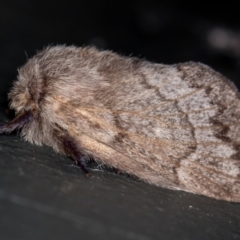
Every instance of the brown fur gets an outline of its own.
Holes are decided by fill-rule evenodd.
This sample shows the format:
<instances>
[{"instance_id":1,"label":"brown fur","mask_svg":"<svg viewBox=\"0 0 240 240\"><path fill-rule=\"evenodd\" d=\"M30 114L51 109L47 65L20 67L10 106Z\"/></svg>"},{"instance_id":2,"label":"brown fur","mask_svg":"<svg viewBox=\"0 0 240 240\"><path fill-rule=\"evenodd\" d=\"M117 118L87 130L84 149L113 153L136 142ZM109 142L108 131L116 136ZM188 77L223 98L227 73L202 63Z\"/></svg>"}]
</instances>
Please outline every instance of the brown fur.
<instances>
[{"instance_id":1,"label":"brown fur","mask_svg":"<svg viewBox=\"0 0 240 240\"><path fill-rule=\"evenodd\" d=\"M9 95L11 106L16 112L17 116L21 116L25 112L31 113L31 118L26 121L22 128L21 134L27 141L39 145L45 144L53 147L55 151L75 157L75 143L84 156L91 155L98 161L138 177L150 183L167 188L182 190L224 200L240 202L240 169L239 148L240 136L240 101L238 91L229 80L205 65L193 62L178 64L172 66L152 63L133 58L124 57L108 51L99 51L94 48L84 48L58 46L47 48L29 60L19 71L19 75ZM67 142L64 149L61 138L67 133L72 140ZM0 132L7 132L5 125ZM66 150L70 147L71 151Z\"/></svg>"}]
</instances>

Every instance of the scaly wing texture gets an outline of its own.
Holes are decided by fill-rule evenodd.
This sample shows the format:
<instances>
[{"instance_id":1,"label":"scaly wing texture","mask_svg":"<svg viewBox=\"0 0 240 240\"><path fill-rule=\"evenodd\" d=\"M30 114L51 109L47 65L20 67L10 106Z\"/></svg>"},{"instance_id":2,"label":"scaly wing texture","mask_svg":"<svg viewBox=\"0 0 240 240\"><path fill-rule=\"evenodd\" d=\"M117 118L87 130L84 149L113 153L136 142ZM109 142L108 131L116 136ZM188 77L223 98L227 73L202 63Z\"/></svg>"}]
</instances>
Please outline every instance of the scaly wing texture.
<instances>
[{"instance_id":1,"label":"scaly wing texture","mask_svg":"<svg viewBox=\"0 0 240 240\"><path fill-rule=\"evenodd\" d=\"M139 177L148 182L161 186L174 189L179 189L212 197L232 201L240 201L240 180L239 176L240 166L240 126L239 122L240 112L240 102L237 90L228 80L205 65L194 63L187 63L170 66L133 61L125 72L121 64L115 69L108 70L104 64L97 64L97 71L101 73L102 79L106 73L105 85L91 92L92 102L85 105L79 105L78 100L64 96L58 98L59 106L54 110L59 119L59 124L66 127L71 135L77 136L77 141L87 154L93 155L97 160ZM89 95L82 93L78 98L83 98ZM71 118L65 118L68 113L72 113Z\"/></svg>"}]
</instances>

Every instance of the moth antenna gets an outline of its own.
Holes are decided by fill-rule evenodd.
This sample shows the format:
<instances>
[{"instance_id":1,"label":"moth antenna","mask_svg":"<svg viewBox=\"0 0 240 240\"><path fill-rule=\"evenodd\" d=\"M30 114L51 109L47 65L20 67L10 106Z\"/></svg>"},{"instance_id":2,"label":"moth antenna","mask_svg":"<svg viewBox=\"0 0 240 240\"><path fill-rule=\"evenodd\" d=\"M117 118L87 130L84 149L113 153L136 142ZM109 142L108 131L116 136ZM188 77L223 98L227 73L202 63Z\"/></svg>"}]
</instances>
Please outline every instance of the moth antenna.
<instances>
[{"instance_id":1,"label":"moth antenna","mask_svg":"<svg viewBox=\"0 0 240 240\"><path fill-rule=\"evenodd\" d=\"M29 59L28 55L26 51L24 51L27 61L29 60Z\"/></svg>"},{"instance_id":2,"label":"moth antenna","mask_svg":"<svg viewBox=\"0 0 240 240\"><path fill-rule=\"evenodd\" d=\"M27 123L31 121L32 117L32 112L28 111L21 114L20 114L14 118L14 119L7 123L0 126L0 134L3 133L10 133L16 129L20 129L21 128Z\"/></svg>"},{"instance_id":3,"label":"moth antenna","mask_svg":"<svg viewBox=\"0 0 240 240\"><path fill-rule=\"evenodd\" d=\"M75 164L81 168L87 178L88 176L89 178L90 174L86 167L86 161L84 156L79 149L79 148L75 141L68 133L65 133L62 135L63 134L59 135L59 134L56 136L63 148L66 154L66 155L70 155L75 162Z\"/></svg>"}]
</instances>

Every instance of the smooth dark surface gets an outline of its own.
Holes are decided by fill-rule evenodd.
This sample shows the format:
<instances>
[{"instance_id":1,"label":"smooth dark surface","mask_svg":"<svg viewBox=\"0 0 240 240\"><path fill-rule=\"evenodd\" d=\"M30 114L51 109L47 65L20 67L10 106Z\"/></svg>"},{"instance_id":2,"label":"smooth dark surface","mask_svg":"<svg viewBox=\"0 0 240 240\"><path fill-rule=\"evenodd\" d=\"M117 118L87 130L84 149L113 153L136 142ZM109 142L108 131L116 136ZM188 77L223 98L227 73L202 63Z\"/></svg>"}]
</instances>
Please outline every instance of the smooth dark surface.
<instances>
[{"instance_id":1,"label":"smooth dark surface","mask_svg":"<svg viewBox=\"0 0 240 240\"><path fill-rule=\"evenodd\" d=\"M87 180L78 167L73 166L69 159L56 154L48 148L33 146L14 136L0 136L1 151L0 172L0 239L46 239L51 236L51 239L140 239L144 240L153 239L176 239L176 235L180 239L240 239L240 211L239 204L230 203L181 192L167 190L155 187L128 177L99 171L92 172L93 177Z\"/></svg>"},{"instance_id":2,"label":"smooth dark surface","mask_svg":"<svg viewBox=\"0 0 240 240\"><path fill-rule=\"evenodd\" d=\"M161 239L168 240L177 239L181 240L192 239L240 239L240 204L221 201L187 193L159 188L127 176L115 174L104 170L93 168L91 179L86 178L82 172L69 158L56 154L51 148L35 146L23 141L18 135L0 135L0 239L7 240L64 239L87 239L91 240L120 239L140 240ZM239 8L229 3L222 6L213 7L185 1L171 1L167 4L151 0L129 1L62 1L41 0L11 1L0 2L0 27L1 31L0 46L0 121L5 123L12 114L8 111L7 94L20 66L37 51L50 44L66 44L85 45L92 44L104 49L110 49L122 54L138 56L155 62L172 63L194 60L206 63L227 76L239 87L240 69L240 21Z\"/></svg>"}]
</instances>

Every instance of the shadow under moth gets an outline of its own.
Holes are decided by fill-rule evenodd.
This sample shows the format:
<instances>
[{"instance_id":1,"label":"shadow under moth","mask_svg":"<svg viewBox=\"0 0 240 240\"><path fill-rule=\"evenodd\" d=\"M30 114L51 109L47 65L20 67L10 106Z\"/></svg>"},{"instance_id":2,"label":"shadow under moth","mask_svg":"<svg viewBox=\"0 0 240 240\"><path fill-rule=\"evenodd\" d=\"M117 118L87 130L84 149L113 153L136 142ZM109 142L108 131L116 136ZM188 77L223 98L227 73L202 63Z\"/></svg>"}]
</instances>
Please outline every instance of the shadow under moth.
<instances>
[{"instance_id":1,"label":"shadow under moth","mask_svg":"<svg viewBox=\"0 0 240 240\"><path fill-rule=\"evenodd\" d=\"M9 133L16 129L20 129L21 135L25 140L38 145L44 144L50 146L57 152L70 156L87 175L88 171L85 163L90 155L98 162L135 176L149 183L166 188L185 191L227 201L240 202L240 95L233 83L226 78L209 67L200 63L190 62L171 65L157 64L135 58L121 56L109 51L100 51L93 47L56 46L48 47L31 58L19 71L18 78L9 94L10 107L15 110L16 116L12 121L0 127L0 133Z\"/></svg>"}]
</instances>

